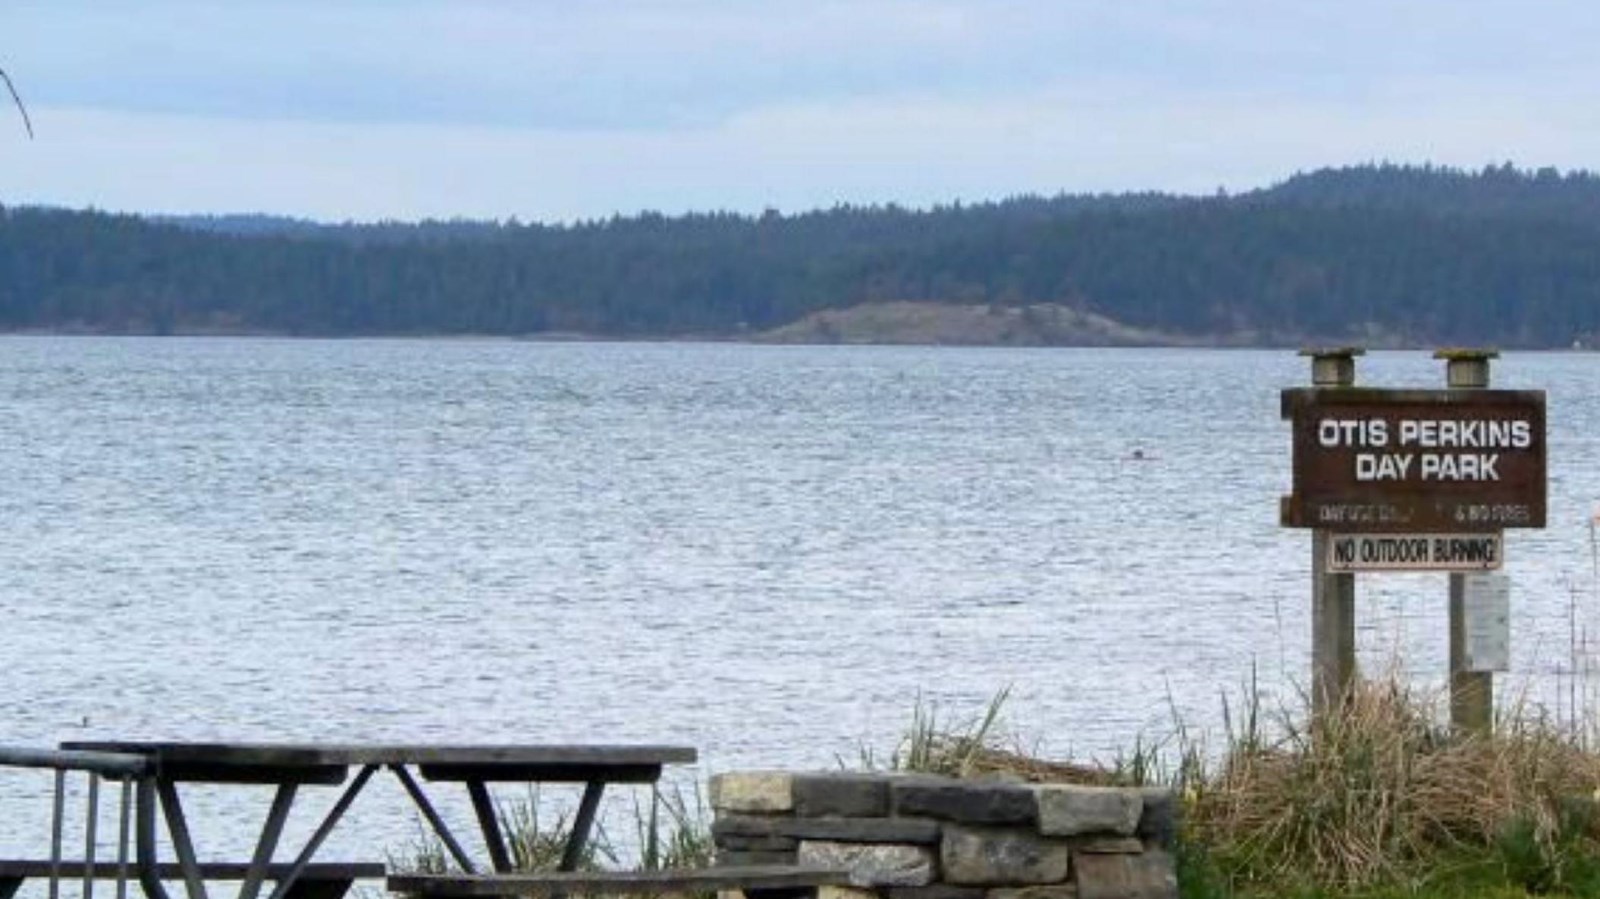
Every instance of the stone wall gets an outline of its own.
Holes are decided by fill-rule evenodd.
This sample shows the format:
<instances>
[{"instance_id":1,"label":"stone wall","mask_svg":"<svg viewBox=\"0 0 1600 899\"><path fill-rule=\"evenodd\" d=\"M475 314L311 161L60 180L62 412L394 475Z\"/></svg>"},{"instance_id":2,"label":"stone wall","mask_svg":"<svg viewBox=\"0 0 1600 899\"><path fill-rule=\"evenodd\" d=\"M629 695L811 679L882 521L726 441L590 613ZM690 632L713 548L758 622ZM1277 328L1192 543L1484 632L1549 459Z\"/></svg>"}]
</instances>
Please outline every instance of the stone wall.
<instances>
[{"instance_id":1,"label":"stone wall","mask_svg":"<svg viewBox=\"0 0 1600 899\"><path fill-rule=\"evenodd\" d=\"M1173 854L1177 823L1175 798L1169 790L1023 784L894 773L847 773L737 772L713 777L710 788L718 865L805 864L848 868L859 896L840 899L1150 899L1177 896Z\"/></svg>"}]
</instances>

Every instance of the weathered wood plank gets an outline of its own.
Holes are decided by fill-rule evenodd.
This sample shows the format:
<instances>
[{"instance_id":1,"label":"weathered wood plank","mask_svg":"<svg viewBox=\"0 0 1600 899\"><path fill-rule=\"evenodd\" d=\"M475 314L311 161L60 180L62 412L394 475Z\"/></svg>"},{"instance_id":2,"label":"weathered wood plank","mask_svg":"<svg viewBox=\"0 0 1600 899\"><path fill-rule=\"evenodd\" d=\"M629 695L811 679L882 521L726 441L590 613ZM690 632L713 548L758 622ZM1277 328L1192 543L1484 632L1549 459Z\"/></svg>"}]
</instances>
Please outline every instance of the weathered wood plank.
<instances>
[{"instance_id":1,"label":"weathered wood plank","mask_svg":"<svg viewBox=\"0 0 1600 899\"><path fill-rule=\"evenodd\" d=\"M780 890L848 884L848 872L840 869L787 866L754 866L614 872L554 872L481 875L430 874L392 875L386 880L390 892L437 897L486 897L516 895L548 895L554 893L609 894L650 894L718 890Z\"/></svg>"},{"instance_id":2,"label":"weathered wood plank","mask_svg":"<svg viewBox=\"0 0 1600 899\"><path fill-rule=\"evenodd\" d=\"M418 767L423 778L431 782L518 782L577 783L600 782L615 784L647 784L659 781L663 766L658 764L541 763L537 764L497 763L492 765L476 764L426 764Z\"/></svg>"},{"instance_id":3,"label":"weathered wood plank","mask_svg":"<svg viewBox=\"0 0 1600 899\"><path fill-rule=\"evenodd\" d=\"M471 766L525 768L548 766L644 767L693 763L698 755L692 747L653 745L574 745L508 744L498 745L242 743L142 741L74 741L61 744L68 751L123 753L151 757L164 766L234 766L264 768L306 768L367 765Z\"/></svg>"},{"instance_id":4,"label":"weathered wood plank","mask_svg":"<svg viewBox=\"0 0 1600 899\"><path fill-rule=\"evenodd\" d=\"M374 879L386 876L386 866L380 862L324 862L309 864L300 879L323 880ZM51 865L48 859L0 859L0 880L49 877ZM198 866L202 875L209 880L231 881L244 879L250 866L248 862L203 862ZM88 873L89 866L80 861L61 861L60 868L62 878L79 878ZM156 866L158 875L163 880L177 880L183 877L181 866L173 861ZM293 866L285 862L266 865L266 879L276 881L287 875ZM94 865L94 876L98 879L115 879L118 865L109 862Z\"/></svg>"},{"instance_id":5,"label":"weathered wood plank","mask_svg":"<svg viewBox=\"0 0 1600 899\"><path fill-rule=\"evenodd\" d=\"M149 762L143 755L100 751L88 751L37 749L25 747L0 746L0 766L11 767L43 768L61 770L90 771L113 777L137 776L146 772Z\"/></svg>"}]
</instances>

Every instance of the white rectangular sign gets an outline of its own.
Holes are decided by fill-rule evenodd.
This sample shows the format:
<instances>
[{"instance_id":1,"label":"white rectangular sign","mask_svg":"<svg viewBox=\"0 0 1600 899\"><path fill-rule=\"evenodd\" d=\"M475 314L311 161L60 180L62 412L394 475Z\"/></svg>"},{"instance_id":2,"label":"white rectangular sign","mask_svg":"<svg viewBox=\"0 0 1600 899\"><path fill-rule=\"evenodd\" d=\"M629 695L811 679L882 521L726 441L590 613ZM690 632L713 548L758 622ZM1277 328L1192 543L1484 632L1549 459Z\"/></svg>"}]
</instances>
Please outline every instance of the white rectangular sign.
<instances>
[{"instance_id":1,"label":"white rectangular sign","mask_svg":"<svg viewBox=\"0 0 1600 899\"><path fill-rule=\"evenodd\" d=\"M1509 601L1510 579L1507 575L1475 573L1464 576L1463 604L1465 639L1465 669L1474 672L1509 671Z\"/></svg>"},{"instance_id":2,"label":"white rectangular sign","mask_svg":"<svg viewBox=\"0 0 1600 899\"><path fill-rule=\"evenodd\" d=\"M1500 569L1503 559L1503 535L1499 532L1451 534L1334 534L1329 539L1327 566L1330 572L1378 571L1478 571Z\"/></svg>"}]
</instances>

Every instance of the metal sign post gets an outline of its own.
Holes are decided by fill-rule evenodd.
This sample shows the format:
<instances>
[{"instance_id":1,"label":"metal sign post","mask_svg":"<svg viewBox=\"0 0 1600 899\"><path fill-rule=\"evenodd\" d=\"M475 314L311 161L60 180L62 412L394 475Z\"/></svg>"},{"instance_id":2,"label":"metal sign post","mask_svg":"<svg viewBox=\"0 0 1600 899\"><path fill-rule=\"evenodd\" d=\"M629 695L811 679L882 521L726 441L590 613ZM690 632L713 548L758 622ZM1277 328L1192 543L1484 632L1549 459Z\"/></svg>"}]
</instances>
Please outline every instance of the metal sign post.
<instances>
[{"instance_id":1,"label":"metal sign post","mask_svg":"<svg viewBox=\"0 0 1600 899\"><path fill-rule=\"evenodd\" d=\"M1329 571L1332 532L1319 527L1312 532L1312 696L1314 717L1319 718L1329 709L1341 704L1355 682L1356 672L1355 636L1355 583L1353 574ZM1355 384L1355 358L1365 353L1361 348L1304 349L1301 355L1310 357L1313 387L1349 388Z\"/></svg>"},{"instance_id":2,"label":"metal sign post","mask_svg":"<svg viewBox=\"0 0 1600 899\"><path fill-rule=\"evenodd\" d=\"M1458 733L1486 736L1493 732L1493 671L1471 663L1469 656L1469 633L1467 607L1467 574L1451 572L1449 579L1449 679L1451 728ZM1451 389L1487 389L1490 382L1490 361L1499 355L1494 351L1460 349L1438 351L1433 356L1446 362L1446 386Z\"/></svg>"}]
</instances>

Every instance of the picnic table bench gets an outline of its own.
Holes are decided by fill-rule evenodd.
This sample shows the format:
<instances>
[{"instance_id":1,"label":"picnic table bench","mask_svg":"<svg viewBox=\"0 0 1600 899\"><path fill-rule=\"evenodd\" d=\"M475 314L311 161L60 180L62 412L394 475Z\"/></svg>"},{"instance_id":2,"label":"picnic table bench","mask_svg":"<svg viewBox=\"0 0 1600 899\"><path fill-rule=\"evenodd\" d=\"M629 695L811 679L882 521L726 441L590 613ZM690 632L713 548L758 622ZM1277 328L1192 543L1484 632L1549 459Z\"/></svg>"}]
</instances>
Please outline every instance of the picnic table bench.
<instances>
[{"instance_id":1,"label":"picnic table bench","mask_svg":"<svg viewBox=\"0 0 1600 899\"><path fill-rule=\"evenodd\" d=\"M287 894L290 899L341 899L357 879L381 879L388 873L384 863L349 863L311 863L299 872ZM0 859L0 899L12 899L26 880L50 878L94 880L113 879L117 874L117 867L111 864L80 861L59 861L28 859ZM246 863L204 862L198 866L203 879L209 881L244 881L250 872ZM181 865L173 863L159 863L154 871L160 880L180 880L186 875ZM291 872L293 866L286 864L269 864L265 870L264 881L282 882Z\"/></svg>"},{"instance_id":2,"label":"picnic table bench","mask_svg":"<svg viewBox=\"0 0 1600 899\"><path fill-rule=\"evenodd\" d=\"M796 866L731 866L647 871L558 872L474 874L417 874L391 875L387 881L389 891L429 899L485 899L504 896L623 895L653 895L713 891L740 891L752 899L797 899L814 895L820 886L845 886L849 881L847 870Z\"/></svg>"}]
</instances>

